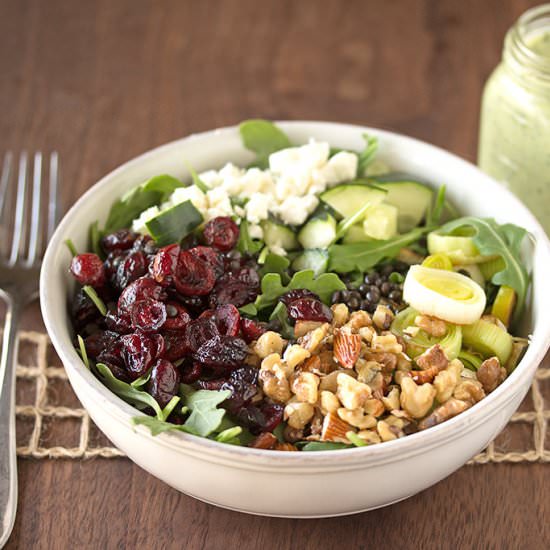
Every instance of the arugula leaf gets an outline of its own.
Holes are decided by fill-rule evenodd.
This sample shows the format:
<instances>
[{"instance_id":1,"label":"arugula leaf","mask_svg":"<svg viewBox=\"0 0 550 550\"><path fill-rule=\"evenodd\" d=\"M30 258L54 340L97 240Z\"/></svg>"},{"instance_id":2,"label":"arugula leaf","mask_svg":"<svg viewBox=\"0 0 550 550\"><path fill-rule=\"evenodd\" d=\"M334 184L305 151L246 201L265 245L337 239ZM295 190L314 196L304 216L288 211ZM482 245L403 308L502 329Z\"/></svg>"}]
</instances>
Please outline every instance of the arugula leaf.
<instances>
[{"instance_id":1,"label":"arugula leaf","mask_svg":"<svg viewBox=\"0 0 550 550\"><path fill-rule=\"evenodd\" d=\"M268 167L268 158L270 154L275 152L292 146L288 136L274 124L270 121L259 119L243 121L239 126L239 130L244 146L257 154L257 159L251 164L263 169Z\"/></svg>"},{"instance_id":2,"label":"arugula leaf","mask_svg":"<svg viewBox=\"0 0 550 550\"><path fill-rule=\"evenodd\" d=\"M367 166L373 161L377 151L378 147L378 138L374 136L370 136L366 132L362 135L366 142L366 146L364 150L358 154L357 177L361 177L364 176Z\"/></svg>"},{"instance_id":3,"label":"arugula leaf","mask_svg":"<svg viewBox=\"0 0 550 550\"><path fill-rule=\"evenodd\" d=\"M91 250L103 260L104 260L106 256L101 245L102 232L100 231L98 222L97 220L90 225L89 230L89 237Z\"/></svg>"},{"instance_id":4,"label":"arugula leaf","mask_svg":"<svg viewBox=\"0 0 550 550\"><path fill-rule=\"evenodd\" d=\"M259 272L261 277L268 273L278 273L283 277L287 274L287 270L290 265L289 259L284 256L279 255L272 253L268 253L262 266Z\"/></svg>"},{"instance_id":5,"label":"arugula leaf","mask_svg":"<svg viewBox=\"0 0 550 550\"><path fill-rule=\"evenodd\" d=\"M129 384L116 378L108 367L102 363L97 363L96 366L98 376L105 386L106 386L114 393L130 404L141 410L148 407L152 408L155 412L157 419L161 420L165 420L162 410L156 400L149 394L133 387Z\"/></svg>"},{"instance_id":6,"label":"arugula leaf","mask_svg":"<svg viewBox=\"0 0 550 550\"><path fill-rule=\"evenodd\" d=\"M463 217L443 225L438 231L442 234L449 234L460 228L467 227L473 229L472 239L481 254L488 256L496 255L501 257L504 263L503 268L492 275L491 282L496 285L501 286L505 285L514 289L517 295L517 302L513 317L513 323L517 322L523 311L530 280L528 273L521 258L521 245L527 233L525 229L513 224L500 225L493 219L487 218Z\"/></svg>"},{"instance_id":7,"label":"arugula leaf","mask_svg":"<svg viewBox=\"0 0 550 550\"><path fill-rule=\"evenodd\" d=\"M132 418L133 425L143 425L149 428L153 437L161 433L166 431L175 430L189 433L193 433L183 425L174 424L154 417L146 416L137 416Z\"/></svg>"},{"instance_id":8,"label":"arugula leaf","mask_svg":"<svg viewBox=\"0 0 550 550\"><path fill-rule=\"evenodd\" d=\"M280 334L286 339L294 339L294 329L289 322L288 310L286 306L283 302L279 302L274 309L269 318L270 321L276 319L280 322L281 326Z\"/></svg>"},{"instance_id":9,"label":"arugula leaf","mask_svg":"<svg viewBox=\"0 0 550 550\"><path fill-rule=\"evenodd\" d=\"M225 414L225 410L216 408L220 404L231 395L231 391L227 390L220 391L204 390L195 391L191 388L182 384L179 388L185 397L185 404L191 412L189 417L184 424L189 432L205 437L218 429Z\"/></svg>"},{"instance_id":10,"label":"arugula leaf","mask_svg":"<svg viewBox=\"0 0 550 550\"><path fill-rule=\"evenodd\" d=\"M191 165L185 161L183 163L189 172L192 178L193 184L201 190L205 195L209 191L208 187L200 177Z\"/></svg>"},{"instance_id":11,"label":"arugula leaf","mask_svg":"<svg viewBox=\"0 0 550 550\"><path fill-rule=\"evenodd\" d=\"M295 289L307 289L313 292L319 296L323 302L329 303L331 295L337 290L344 290L346 286L335 273L325 273L314 279L314 270L303 270L295 273L286 287L282 282L280 273L269 273L263 276L261 283L261 293L256 299L253 305L259 310L275 305L279 297L289 291Z\"/></svg>"},{"instance_id":12,"label":"arugula leaf","mask_svg":"<svg viewBox=\"0 0 550 550\"><path fill-rule=\"evenodd\" d=\"M98 295L94 288L89 285L83 285L82 289L92 301L103 316L105 316L107 312L107 307L103 301Z\"/></svg>"},{"instance_id":13,"label":"arugula leaf","mask_svg":"<svg viewBox=\"0 0 550 550\"><path fill-rule=\"evenodd\" d=\"M358 222L364 217L366 212L371 206L371 202L366 202L356 213L341 220L338 224L335 238L334 238L333 242L335 242L345 235L351 226Z\"/></svg>"},{"instance_id":14,"label":"arugula leaf","mask_svg":"<svg viewBox=\"0 0 550 550\"><path fill-rule=\"evenodd\" d=\"M167 174L154 176L141 186L144 192L155 192L159 193L159 203L166 201L173 192L178 188L184 187L184 184L179 180Z\"/></svg>"},{"instance_id":15,"label":"arugula leaf","mask_svg":"<svg viewBox=\"0 0 550 550\"><path fill-rule=\"evenodd\" d=\"M85 344L83 338L79 335L77 335L77 339L79 346L79 351L83 362L88 369L90 368L90 364L85 346Z\"/></svg>"},{"instance_id":16,"label":"arugula leaf","mask_svg":"<svg viewBox=\"0 0 550 550\"><path fill-rule=\"evenodd\" d=\"M426 225L431 226L435 225L439 225L442 215L446 205L445 194L446 196L446 186L442 184L439 188L433 205L430 203L426 217Z\"/></svg>"},{"instance_id":17,"label":"arugula leaf","mask_svg":"<svg viewBox=\"0 0 550 550\"><path fill-rule=\"evenodd\" d=\"M64 243L67 247L69 251L73 257L78 255L78 252L74 244L71 239L66 239L64 242Z\"/></svg>"},{"instance_id":18,"label":"arugula leaf","mask_svg":"<svg viewBox=\"0 0 550 550\"><path fill-rule=\"evenodd\" d=\"M354 446L359 447L367 446L367 442L362 439L354 432L350 431L346 433L346 438L353 443Z\"/></svg>"},{"instance_id":19,"label":"arugula leaf","mask_svg":"<svg viewBox=\"0 0 550 550\"><path fill-rule=\"evenodd\" d=\"M248 220L242 219L239 228L239 238L236 247L237 250L242 254L256 255L264 246L264 242L260 240L255 240L250 237L248 226Z\"/></svg>"},{"instance_id":20,"label":"arugula leaf","mask_svg":"<svg viewBox=\"0 0 550 550\"><path fill-rule=\"evenodd\" d=\"M309 442L303 446L301 450L308 452L317 451L336 450L350 448L354 445L349 445L344 443L332 442L326 442L312 441L314 442Z\"/></svg>"},{"instance_id":21,"label":"arugula leaf","mask_svg":"<svg viewBox=\"0 0 550 550\"><path fill-rule=\"evenodd\" d=\"M406 234L399 235L387 240L375 240L364 242L349 244L335 244L329 247L329 270L341 273L348 273L358 270L362 272L367 271L382 261L393 259L397 256L402 248L407 246L416 241L425 233L429 232L432 228L426 227L414 229Z\"/></svg>"},{"instance_id":22,"label":"arugula leaf","mask_svg":"<svg viewBox=\"0 0 550 550\"><path fill-rule=\"evenodd\" d=\"M234 426L226 429L217 434L215 438L216 441L226 443L230 443L235 440L237 441L237 444L239 444L238 436L243 432L242 427L238 426Z\"/></svg>"},{"instance_id":23,"label":"arugula leaf","mask_svg":"<svg viewBox=\"0 0 550 550\"><path fill-rule=\"evenodd\" d=\"M131 386L137 389L138 389L144 386L150 380L151 374L151 369L149 369L145 374L139 377L130 383Z\"/></svg>"},{"instance_id":24,"label":"arugula leaf","mask_svg":"<svg viewBox=\"0 0 550 550\"><path fill-rule=\"evenodd\" d=\"M252 303L249 303L239 308L239 312L243 315L251 317L253 317L257 315L257 310L256 306Z\"/></svg>"}]
</instances>

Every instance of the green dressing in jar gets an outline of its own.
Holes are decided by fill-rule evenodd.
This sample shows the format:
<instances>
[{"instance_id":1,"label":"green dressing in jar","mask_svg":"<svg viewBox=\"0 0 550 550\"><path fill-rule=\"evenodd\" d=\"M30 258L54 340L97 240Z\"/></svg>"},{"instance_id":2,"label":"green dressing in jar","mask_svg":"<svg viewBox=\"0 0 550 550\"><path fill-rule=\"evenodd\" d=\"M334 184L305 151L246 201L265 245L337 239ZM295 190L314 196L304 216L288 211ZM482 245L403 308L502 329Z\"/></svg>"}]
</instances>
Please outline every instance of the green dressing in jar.
<instances>
[{"instance_id":1,"label":"green dressing in jar","mask_svg":"<svg viewBox=\"0 0 550 550\"><path fill-rule=\"evenodd\" d=\"M502 61L489 78L486 84L482 101L478 160L480 168L509 187L532 211L550 235L550 3L527 11L507 34L504 45Z\"/></svg>"}]
</instances>

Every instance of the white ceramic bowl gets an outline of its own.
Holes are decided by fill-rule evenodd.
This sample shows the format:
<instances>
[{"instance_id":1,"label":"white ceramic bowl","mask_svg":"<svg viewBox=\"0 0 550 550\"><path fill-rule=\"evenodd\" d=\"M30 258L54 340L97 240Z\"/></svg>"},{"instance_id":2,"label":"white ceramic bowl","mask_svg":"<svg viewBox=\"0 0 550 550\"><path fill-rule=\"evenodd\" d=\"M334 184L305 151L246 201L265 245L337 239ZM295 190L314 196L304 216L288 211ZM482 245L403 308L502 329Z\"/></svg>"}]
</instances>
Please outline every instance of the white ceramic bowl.
<instances>
[{"instance_id":1,"label":"white ceramic bowl","mask_svg":"<svg viewBox=\"0 0 550 550\"><path fill-rule=\"evenodd\" d=\"M360 150L363 145L362 133L366 131L380 137L379 156L394 168L412 173L436 184L446 183L450 200L466 214L495 217L500 222L513 222L526 228L534 235L535 245L526 258L533 271L532 303L525 315L524 334L532 334L531 344L519 366L499 388L471 409L436 427L401 439L369 447L309 453L286 453L230 446L178 432L166 433L153 437L145 427L133 427L131 420L138 412L104 387L84 366L73 348L67 304L73 288L68 272L70 257L62 241L70 236L79 250L86 248L89 224L96 219L104 221L111 203L129 189L155 174L168 173L181 177L187 176L181 160L188 159L198 171L221 166L229 160L244 165L252 158L241 144L237 128L227 128L191 136L157 148L125 164L108 175L86 192L67 214L50 242L42 268L40 294L43 317L54 346L64 364L74 391L99 428L138 465L180 491L212 504L244 512L274 516L307 518L350 514L390 504L415 494L449 475L486 446L503 428L524 397L550 342L550 294L547 287L550 268L550 245L542 229L527 209L508 191L467 162L434 146L393 133L350 125L316 122L286 122L280 124L295 144L305 142L312 137L346 149Z\"/></svg>"}]
</instances>

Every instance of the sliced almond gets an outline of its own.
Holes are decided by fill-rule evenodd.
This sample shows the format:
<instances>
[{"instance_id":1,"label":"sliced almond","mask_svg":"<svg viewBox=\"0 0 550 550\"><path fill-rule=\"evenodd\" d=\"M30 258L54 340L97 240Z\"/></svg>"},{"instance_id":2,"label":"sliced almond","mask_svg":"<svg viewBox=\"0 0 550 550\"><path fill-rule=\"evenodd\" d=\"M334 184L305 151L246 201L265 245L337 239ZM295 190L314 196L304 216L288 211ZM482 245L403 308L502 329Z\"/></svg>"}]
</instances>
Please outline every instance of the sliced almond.
<instances>
[{"instance_id":1,"label":"sliced almond","mask_svg":"<svg viewBox=\"0 0 550 550\"><path fill-rule=\"evenodd\" d=\"M337 414L333 413L329 413L324 417L321 434L321 441L349 442L346 437L346 433L353 429L351 425L339 418Z\"/></svg>"},{"instance_id":2,"label":"sliced almond","mask_svg":"<svg viewBox=\"0 0 550 550\"><path fill-rule=\"evenodd\" d=\"M334 341L334 356L341 365L346 368L352 369L357 361L361 350L361 337L357 334L352 334L341 331L335 332Z\"/></svg>"}]
</instances>

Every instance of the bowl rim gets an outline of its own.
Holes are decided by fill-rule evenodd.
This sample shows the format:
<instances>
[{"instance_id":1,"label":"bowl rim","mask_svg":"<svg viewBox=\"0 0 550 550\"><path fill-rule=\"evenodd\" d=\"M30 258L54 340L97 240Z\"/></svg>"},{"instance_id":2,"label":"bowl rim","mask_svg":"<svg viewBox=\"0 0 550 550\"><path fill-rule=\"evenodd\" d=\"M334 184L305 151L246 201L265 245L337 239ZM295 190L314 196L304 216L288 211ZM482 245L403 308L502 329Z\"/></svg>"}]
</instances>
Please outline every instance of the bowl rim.
<instances>
[{"instance_id":1,"label":"bowl rim","mask_svg":"<svg viewBox=\"0 0 550 550\"><path fill-rule=\"evenodd\" d=\"M153 437L147 427L133 425L130 417L143 415L104 386L84 365L74 349L62 343L62 334L70 329L55 321L55 305L49 300L48 281L55 276L54 254L57 247L62 246L65 228L84 202L89 201L101 189L110 185L113 178L148 159L191 140L208 140L215 136L238 133L238 124L191 134L151 149L127 161L104 176L87 190L73 205L62 219L50 241L44 258L40 279L40 304L45 325L53 345L73 383L73 376L86 385L86 390L95 396L109 415L127 428L149 439L154 443L186 453L199 455L212 461L229 460L234 467L239 465L233 461L238 457L247 468L257 466L264 470L270 465L275 469L323 466L341 469L396 461L464 436L464 431L472 429L501 411L508 402L515 398L524 381L530 382L550 345L550 313L546 314L546 328L539 326L535 327L536 338L532 339L525 356L505 382L474 406L457 416L427 430L378 445L341 449L337 451L320 451L304 453L283 452L229 445L183 432L165 432ZM422 140L398 133L373 127L345 123L301 120L273 121L283 129L345 129L374 134L382 140L387 139L421 148L444 161L471 171L481 182L511 200L533 227L537 247L550 266L550 242L541 226L528 209L510 191L467 161L452 153Z\"/></svg>"}]
</instances>

